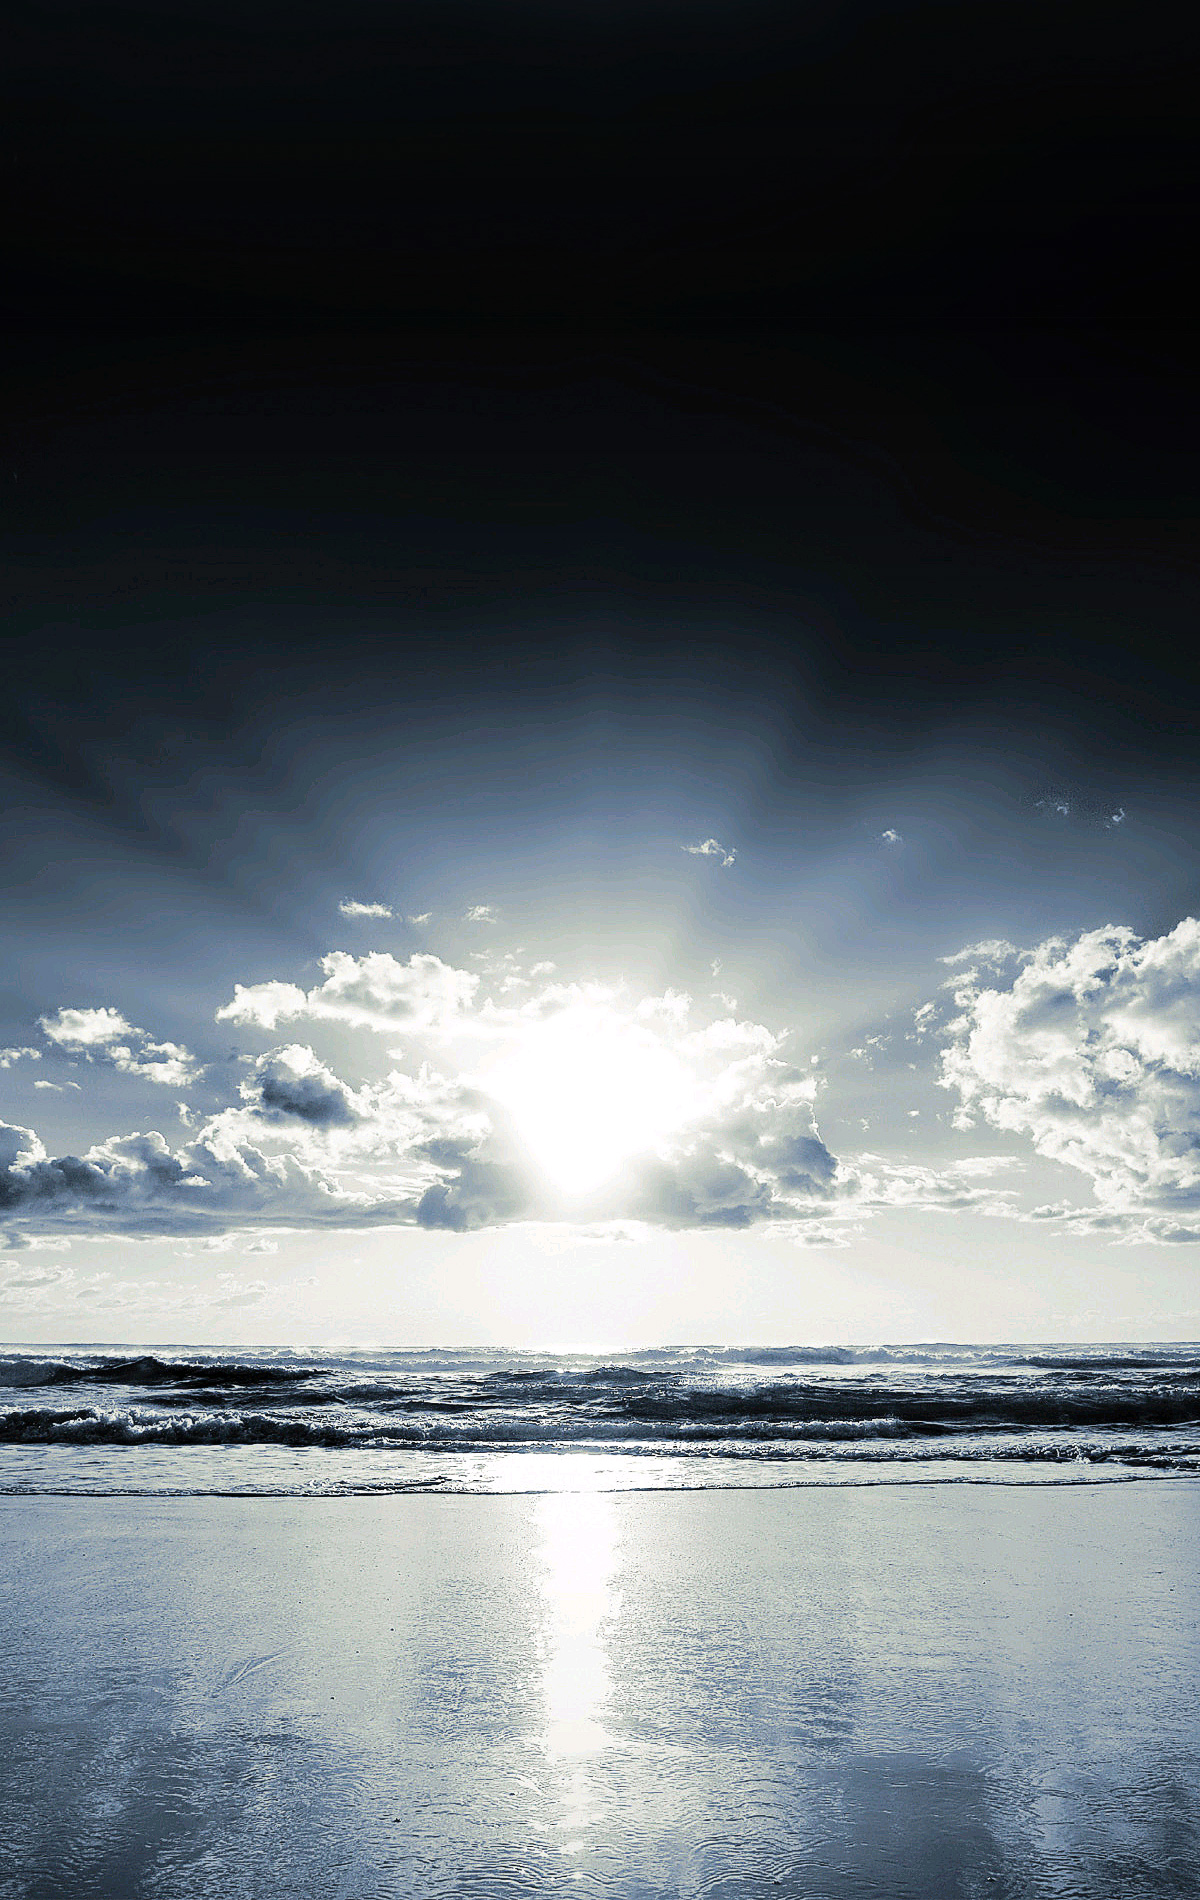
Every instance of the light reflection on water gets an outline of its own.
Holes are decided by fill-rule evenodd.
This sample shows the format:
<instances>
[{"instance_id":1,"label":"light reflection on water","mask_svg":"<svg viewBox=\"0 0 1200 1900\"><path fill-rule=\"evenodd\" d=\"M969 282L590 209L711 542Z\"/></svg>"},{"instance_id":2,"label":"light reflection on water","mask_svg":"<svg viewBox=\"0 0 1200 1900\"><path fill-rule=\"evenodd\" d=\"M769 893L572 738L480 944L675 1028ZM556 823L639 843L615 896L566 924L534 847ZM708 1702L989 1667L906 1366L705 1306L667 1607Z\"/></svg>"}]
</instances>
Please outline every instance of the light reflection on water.
<instances>
[{"instance_id":1,"label":"light reflection on water","mask_svg":"<svg viewBox=\"0 0 1200 1900\"><path fill-rule=\"evenodd\" d=\"M596 1758L611 1747L613 1739L603 1720L612 1689L607 1643L608 1632L620 1609L620 1595L612 1583L617 1563L614 1503L610 1494L592 1492L548 1494L539 1501L535 1517L540 1534L541 1587L545 1618L542 1642L542 1687L546 1712L542 1744L551 1767L559 1771L561 1786L560 1834L563 1851L573 1855L583 1852L595 1813L596 1795L593 1767Z\"/></svg>"},{"instance_id":2,"label":"light reflection on water","mask_svg":"<svg viewBox=\"0 0 1200 1900\"><path fill-rule=\"evenodd\" d=\"M868 1490L631 1496L561 1490L539 1497L287 1501L4 1500L0 1517L0 1643L7 1659L0 1701L0 1814L20 1878L12 1900L349 1900L544 1900L585 1891L603 1900L1049 1900L1196 1900L1200 1853L1197 1566L1200 1488L1186 1482L1079 1488Z\"/></svg>"}]
</instances>

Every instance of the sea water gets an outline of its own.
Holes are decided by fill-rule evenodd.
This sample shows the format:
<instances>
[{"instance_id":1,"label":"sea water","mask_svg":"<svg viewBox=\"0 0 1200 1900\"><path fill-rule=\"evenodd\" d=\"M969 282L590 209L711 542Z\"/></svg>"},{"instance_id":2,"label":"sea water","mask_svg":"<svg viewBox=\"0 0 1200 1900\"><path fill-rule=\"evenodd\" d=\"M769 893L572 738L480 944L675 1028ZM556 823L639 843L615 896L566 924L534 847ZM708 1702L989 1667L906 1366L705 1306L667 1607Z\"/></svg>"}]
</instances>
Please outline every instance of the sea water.
<instances>
[{"instance_id":1,"label":"sea water","mask_svg":"<svg viewBox=\"0 0 1200 1900\"><path fill-rule=\"evenodd\" d=\"M984 1345L931 1343L922 1345L656 1348L613 1355L494 1350L331 1351L63 1346L0 1348L0 1493L269 1495L742 1488L890 1482L1094 1482L1200 1472L1200 1344Z\"/></svg>"}]
</instances>

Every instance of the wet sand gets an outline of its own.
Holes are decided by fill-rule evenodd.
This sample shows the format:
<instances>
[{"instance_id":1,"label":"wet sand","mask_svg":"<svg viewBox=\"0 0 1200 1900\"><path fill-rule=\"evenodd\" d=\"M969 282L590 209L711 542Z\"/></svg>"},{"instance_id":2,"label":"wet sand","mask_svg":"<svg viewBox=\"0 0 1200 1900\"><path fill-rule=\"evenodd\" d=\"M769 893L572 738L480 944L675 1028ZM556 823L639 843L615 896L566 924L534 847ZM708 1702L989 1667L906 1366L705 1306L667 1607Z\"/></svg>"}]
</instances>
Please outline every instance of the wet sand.
<instances>
[{"instance_id":1,"label":"wet sand","mask_svg":"<svg viewBox=\"0 0 1200 1900\"><path fill-rule=\"evenodd\" d=\"M0 1900L308 1900L308 1896L593 1896L933 1900L946 1896L1171 1896L1200 1894L1200 1482L1154 1481L1074 1487L941 1485L769 1492L281 1499L0 1498L3 1688L0 1709Z\"/></svg>"}]
</instances>

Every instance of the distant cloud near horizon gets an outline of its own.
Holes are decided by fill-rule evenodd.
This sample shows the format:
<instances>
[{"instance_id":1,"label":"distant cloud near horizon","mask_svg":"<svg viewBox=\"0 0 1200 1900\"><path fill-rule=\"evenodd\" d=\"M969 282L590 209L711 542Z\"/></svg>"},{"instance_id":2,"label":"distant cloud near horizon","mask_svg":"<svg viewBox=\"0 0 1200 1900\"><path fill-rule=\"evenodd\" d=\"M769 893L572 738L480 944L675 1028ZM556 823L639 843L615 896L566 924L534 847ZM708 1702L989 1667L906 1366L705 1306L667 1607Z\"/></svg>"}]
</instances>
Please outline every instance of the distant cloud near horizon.
<instances>
[{"instance_id":1,"label":"distant cloud near horizon","mask_svg":"<svg viewBox=\"0 0 1200 1900\"><path fill-rule=\"evenodd\" d=\"M690 855L719 859L723 868L730 868L734 863L737 855L735 847L725 848L716 838L710 837L697 844L683 844L680 848Z\"/></svg>"},{"instance_id":2,"label":"distant cloud near horizon","mask_svg":"<svg viewBox=\"0 0 1200 1900\"><path fill-rule=\"evenodd\" d=\"M343 899L338 906L339 913L348 918L364 918L391 919L394 915L392 908L382 903L365 902L349 899Z\"/></svg>"}]
</instances>

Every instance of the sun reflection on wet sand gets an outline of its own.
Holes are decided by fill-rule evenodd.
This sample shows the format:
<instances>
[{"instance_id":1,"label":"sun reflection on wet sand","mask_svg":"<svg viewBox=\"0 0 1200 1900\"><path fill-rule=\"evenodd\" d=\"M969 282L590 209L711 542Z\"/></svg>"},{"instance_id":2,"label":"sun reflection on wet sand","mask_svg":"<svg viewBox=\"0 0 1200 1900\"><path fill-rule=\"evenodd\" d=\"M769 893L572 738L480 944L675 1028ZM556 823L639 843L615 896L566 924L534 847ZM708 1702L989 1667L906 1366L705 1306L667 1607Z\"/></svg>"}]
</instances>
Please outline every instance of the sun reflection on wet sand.
<instances>
[{"instance_id":1,"label":"sun reflection on wet sand","mask_svg":"<svg viewBox=\"0 0 1200 1900\"><path fill-rule=\"evenodd\" d=\"M593 1761L613 1744L603 1719L611 1688L606 1642L607 1626L620 1610L620 1596L612 1581L616 1566L616 1529L613 1497L605 1493L547 1495L537 1506L537 1521L543 1540L540 1550L544 1607L542 1669L545 1721L542 1741L550 1766L561 1774L561 1846L568 1855L584 1851L595 1808Z\"/></svg>"}]
</instances>

